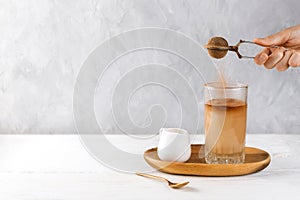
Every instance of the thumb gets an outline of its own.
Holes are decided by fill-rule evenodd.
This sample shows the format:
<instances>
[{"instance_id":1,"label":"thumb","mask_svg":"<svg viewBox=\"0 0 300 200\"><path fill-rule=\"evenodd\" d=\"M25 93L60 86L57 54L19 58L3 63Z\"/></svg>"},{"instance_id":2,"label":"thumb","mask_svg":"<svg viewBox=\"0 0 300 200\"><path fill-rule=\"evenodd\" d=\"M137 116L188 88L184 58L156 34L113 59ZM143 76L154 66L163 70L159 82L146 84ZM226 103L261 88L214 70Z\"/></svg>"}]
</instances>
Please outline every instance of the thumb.
<instances>
[{"instance_id":1,"label":"thumb","mask_svg":"<svg viewBox=\"0 0 300 200\"><path fill-rule=\"evenodd\" d=\"M255 38L253 41L257 44L263 46L268 47L276 45L281 45L285 44L288 40L290 36L290 31L289 29L285 29L285 30L279 32L275 34L268 36L264 38Z\"/></svg>"}]
</instances>

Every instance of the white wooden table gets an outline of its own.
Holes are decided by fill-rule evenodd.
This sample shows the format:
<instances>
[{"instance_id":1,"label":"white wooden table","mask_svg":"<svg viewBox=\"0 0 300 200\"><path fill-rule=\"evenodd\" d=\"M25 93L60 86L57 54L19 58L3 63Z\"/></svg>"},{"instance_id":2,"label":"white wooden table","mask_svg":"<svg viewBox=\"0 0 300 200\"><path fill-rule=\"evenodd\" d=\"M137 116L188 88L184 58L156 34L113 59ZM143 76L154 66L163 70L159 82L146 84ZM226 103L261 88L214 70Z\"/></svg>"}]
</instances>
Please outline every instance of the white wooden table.
<instances>
[{"instance_id":1,"label":"white wooden table","mask_svg":"<svg viewBox=\"0 0 300 200\"><path fill-rule=\"evenodd\" d=\"M271 164L263 171L248 176L215 178L207 177L178 176L157 172L153 174L161 175L174 181L190 181L189 186L179 190L170 189L164 183L130 174L117 172L105 167L92 158L83 147L78 135L0 135L0 200L61 200L68 199L72 200L133 199L223 199L247 199L251 200L258 199L287 199L287 197L294 197L291 199L300 199L300 135L284 135L260 134L260 135L247 135L247 144L267 150L272 156ZM155 139L142 146L143 150L155 146L157 141ZM112 140L122 143L124 136L110 136Z\"/></svg>"}]
</instances>

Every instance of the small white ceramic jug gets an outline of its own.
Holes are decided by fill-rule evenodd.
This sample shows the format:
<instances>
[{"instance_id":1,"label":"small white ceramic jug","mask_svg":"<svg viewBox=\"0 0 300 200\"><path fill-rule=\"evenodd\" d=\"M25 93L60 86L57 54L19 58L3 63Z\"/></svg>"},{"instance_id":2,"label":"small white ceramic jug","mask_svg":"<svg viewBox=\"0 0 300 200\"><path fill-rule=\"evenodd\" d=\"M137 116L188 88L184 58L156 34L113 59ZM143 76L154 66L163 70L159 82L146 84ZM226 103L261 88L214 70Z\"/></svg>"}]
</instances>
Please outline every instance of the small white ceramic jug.
<instances>
[{"instance_id":1,"label":"small white ceramic jug","mask_svg":"<svg viewBox=\"0 0 300 200\"><path fill-rule=\"evenodd\" d=\"M158 157L162 160L168 161L185 162L190 158L191 154L191 147L189 134L186 130L177 128L161 128L160 131L160 137L157 152L158 150Z\"/></svg>"}]
</instances>

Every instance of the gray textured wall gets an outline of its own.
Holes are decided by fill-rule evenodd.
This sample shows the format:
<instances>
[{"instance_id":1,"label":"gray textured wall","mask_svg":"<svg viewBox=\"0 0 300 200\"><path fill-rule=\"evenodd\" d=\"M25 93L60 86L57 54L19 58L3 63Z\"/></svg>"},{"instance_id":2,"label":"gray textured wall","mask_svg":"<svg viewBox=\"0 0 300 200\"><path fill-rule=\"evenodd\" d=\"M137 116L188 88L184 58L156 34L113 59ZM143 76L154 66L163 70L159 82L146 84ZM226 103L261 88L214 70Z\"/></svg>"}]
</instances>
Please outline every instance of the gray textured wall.
<instances>
[{"instance_id":1,"label":"gray textured wall","mask_svg":"<svg viewBox=\"0 0 300 200\"><path fill-rule=\"evenodd\" d=\"M139 0L135 1L129 0L122 1L110 0L91 1L87 0L78 1L68 0L61 1L31 0L20 1L12 0L0 0L0 133L62 134L75 133L75 124L73 120L72 103L72 96L75 80L82 64L92 50L96 48L99 44L113 35L136 28L145 27L158 27L167 28L181 32L192 38L201 45L205 44L210 36L221 35L228 39L230 43L235 43L240 39L251 39L268 35L289 26L300 23L299 11L300 5L298 0L283 1L279 0L268 1L256 0L250 1L228 0L208 0L198 1L175 0L157 1ZM250 84L249 99L248 132L253 133L300 133L300 70L289 70L283 73L267 70L254 64L252 60L239 60L231 53L226 59L214 64L223 66L227 79ZM150 63L158 63L170 66L184 75L198 93L199 104L203 104L202 83L195 75L191 66L180 58L158 50L147 50L140 52L133 52L115 62L103 76L103 81L97 89L95 96L95 112L106 133L120 133L111 116L110 97L113 88L122 75L135 66ZM147 124L148 108L158 99L168 112L167 126L176 126L179 120L180 107L174 96L163 88L155 86L150 86L137 91L128 107L134 122L141 126ZM194 119L192 117L184 119L185 128L189 129L189 121ZM253 54L255 50L248 50Z\"/></svg>"}]
</instances>

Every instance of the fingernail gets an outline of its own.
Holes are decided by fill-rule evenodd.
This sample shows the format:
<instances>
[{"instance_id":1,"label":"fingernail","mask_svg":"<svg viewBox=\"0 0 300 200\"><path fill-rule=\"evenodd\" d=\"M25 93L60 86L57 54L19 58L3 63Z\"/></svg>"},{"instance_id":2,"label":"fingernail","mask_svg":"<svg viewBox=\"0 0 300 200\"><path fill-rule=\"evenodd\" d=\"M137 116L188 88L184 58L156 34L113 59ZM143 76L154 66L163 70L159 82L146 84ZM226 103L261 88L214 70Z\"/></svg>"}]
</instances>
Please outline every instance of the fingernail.
<instances>
[{"instance_id":1,"label":"fingernail","mask_svg":"<svg viewBox=\"0 0 300 200\"><path fill-rule=\"evenodd\" d=\"M255 38L254 37L253 42L258 42L263 39L261 38Z\"/></svg>"},{"instance_id":2,"label":"fingernail","mask_svg":"<svg viewBox=\"0 0 300 200\"><path fill-rule=\"evenodd\" d=\"M256 64L261 65L262 65L267 61L268 57L268 55L264 53L258 53L260 54L256 55L255 60Z\"/></svg>"},{"instance_id":3,"label":"fingernail","mask_svg":"<svg viewBox=\"0 0 300 200\"><path fill-rule=\"evenodd\" d=\"M268 56L267 55L263 53L264 54L259 55L258 59L260 63L263 63L267 60Z\"/></svg>"},{"instance_id":4,"label":"fingernail","mask_svg":"<svg viewBox=\"0 0 300 200\"><path fill-rule=\"evenodd\" d=\"M257 44L262 44L266 41L265 40L264 38L257 38L253 39L253 42Z\"/></svg>"}]
</instances>

